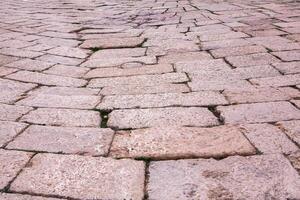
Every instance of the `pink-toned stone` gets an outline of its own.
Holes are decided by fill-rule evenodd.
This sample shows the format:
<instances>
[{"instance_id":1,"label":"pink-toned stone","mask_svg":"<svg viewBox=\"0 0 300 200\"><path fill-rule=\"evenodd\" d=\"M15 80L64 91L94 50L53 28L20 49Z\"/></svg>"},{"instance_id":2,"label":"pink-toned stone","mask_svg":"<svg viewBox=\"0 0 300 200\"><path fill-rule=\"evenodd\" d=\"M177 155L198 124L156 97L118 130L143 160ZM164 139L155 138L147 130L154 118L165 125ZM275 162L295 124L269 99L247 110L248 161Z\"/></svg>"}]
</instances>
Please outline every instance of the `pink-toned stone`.
<instances>
[{"instance_id":1,"label":"pink-toned stone","mask_svg":"<svg viewBox=\"0 0 300 200\"><path fill-rule=\"evenodd\" d=\"M110 153L112 156L120 158L124 157L141 158L139 157L157 159L172 159L198 157L220 157L232 155L246 155L255 154L255 150L252 146L238 129L234 127L224 126L217 126L219 127L207 128L185 127L161 127L157 128L141 129L130 131L126 131L118 132L115 136Z\"/></svg>"},{"instance_id":2,"label":"pink-toned stone","mask_svg":"<svg viewBox=\"0 0 300 200\"><path fill-rule=\"evenodd\" d=\"M226 57L226 60L231 64L236 67L245 67L259 65L265 65L278 62L280 61L275 57L268 53L259 53L257 54L251 54L247 55L235 56Z\"/></svg>"},{"instance_id":3,"label":"pink-toned stone","mask_svg":"<svg viewBox=\"0 0 300 200\"><path fill-rule=\"evenodd\" d=\"M0 67L0 76L5 76L15 72L19 70L18 69L6 67Z\"/></svg>"},{"instance_id":4,"label":"pink-toned stone","mask_svg":"<svg viewBox=\"0 0 300 200\"><path fill-rule=\"evenodd\" d=\"M113 137L114 132L110 129L92 128L83 128L61 127L41 126L33 125L28 128L20 135L11 142L9 144L6 148L9 149L13 149L33 151L37 151L48 152L78 154L98 156L105 155L107 154Z\"/></svg>"},{"instance_id":5,"label":"pink-toned stone","mask_svg":"<svg viewBox=\"0 0 300 200\"><path fill-rule=\"evenodd\" d=\"M298 151L298 147L290 140L288 138L282 131L275 126L268 124L248 124L246 125L242 125L242 128L245 129L245 135L254 146L261 152L265 154L279 153L288 154Z\"/></svg>"},{"instance_id":6,"label":"pink-toned stone","mask_svg":"<svg viewBox=\"0 0 300 200\"><path fill-rule=\"evenodd\" d=\"M111 48L136 47L142 45L145 39L140 37L130 37L128 38L101 38L97 39L89 40L84 41L83 44L80 45L81 48L99 48L106 49Z\"/></svg>"},{"instance_id":7,"label":"pink-toned stone","mask_svg":"<svg viewBox=\"0 0 300 200\"><path fill-rule=\"evenodd\" d=\"M286 61L300 61L300 52L299 50L297 51L287 51L277 52L273 52L272 54L280 58L281 60Z\"/></svg>"},{"instance_id":8,"label":"pink-toned stone","mask_svg":"<svg viewBox=\"0 0 300 200\"><path fill-rule=\"evenodd\" d=\"M83 77L83 75L87 73L89 70L89 68L81 67L76 67L64 65L56 65L45 71L44 72L44 73L57 75L71 77L78 78Z\"/></svg>"},{"instance_id":9,"label":"pink-toned stone","mask_svg":"<svg viewBox=\"0 0 300 200\"><path fill-rule=\"evenodd\" d=\"M88 82L85 80L68 77L58 76L54 75L50 75L36 72L23 71L19 71L15 73L7 76L8 78L21 81L35 83L46 85L59 86L69 86L78 87L83 86Z\"/></svg>"},{"instance_id":10,"label":"pink-toned stone","mask_svg":"<svg viewBox=\"0 0 300 200\"><path fill-rule=\"evenodd\" d=\"M125 69L113 67L109 68L94 69L85 74L84 78L99 78L103 77L103 78L107 77L126 76L138 75L153 74L161 74L166 73L173 72L173 67L170 65L164 64L160 64L158 65L145 65L140 67L126 68Z\"/></svg>"},{"instance_id":11,"label":"pink-toned stone","mask_svg":"<svg viewBox=\"0 0 300 200\"><path fill-rule=\"evenodd\" d=\"M204 52L201 52L197 51L195 52L191 52L177 53L173 53L163 56L159 58L159 63L173 63L185 61L193 61L202 60L211 59L211 57L208 53Z\"/></svg>"},{"instance_id":12,"label":"pink-toned stone","mask_svg":"<svg viewBox=\"0 0 300 200\"><path fill-rule=\"evenodd\" d=\"M126 160L116 160L109 158L71 155L44 154L39 154L31 160L31 167L25 168L17 178L11 185L11 190L24 193L35 193L47 195L60 196L77 199L123 199L142 200L144 195L144 183L145 165L142 161Z\"/></svg>"},{"instance_id":13,"label":"pink-toned stone","mask_svg":"<svg viewBox=\"0 0 300 200\"><path fill-rule=\"evenodd\" d=\"M207 199L251 199L262 200L267 198L282 199L297 199L300 195L300 178L297 172L283 155L277 154L272 154L268 155L263 155L247 157L234 156L219 161L211 159L185 160L150 162L148 190L149 199L153 200L172 199L176 200Z\"/></svg>"},{"instance_id":14,"label":"pink-toned stone","mask_svg":"<svg viewBox=\"0 0 300 200\"><path fill-rule=\"evenodd\" d=\"M251 43L244 39L227 39L225 40L220 40L214 41L202 42L201 44L201 48L204 50L210 50L223 48L228 47L234 47L245 46L249 46Z\"/></svg>"},{"instance_id":15,"label":"pink-toned stone","mask_svg":"<svg viewBox=\"0 0 300 200\"><path fill-rule=\"evenodd\" d=\"M211 52L214 57L219 58L221 57L236 56L249 54L258 53L262 53L267 52L267 50L261 46L257 46L253 45L254 46L250 46L234 47L230 47L213 50Z\"/></svg>"},{"instance_id":16,"label":"pink-toned stone","mask_svg":"<svg viewBox=\"0 0 300 200\"><path fill-rule=\"evenodd\" d=\"M84 127L99 127L101 122L100 115L100 113L95 111L78 110L70 109L62 109L44 108L40 108L38 109L33 111L22 117L21 120L23 122L27 122L36 124L58 126L63 126Z\"/></svg>"},{"instance_id":17,"label":"pink-toned stone","mask_svg":"<svg viewBox=\"0 0 300 200\"><path fill-rule=\"evenodd\" d=\"M25 195L19 194L4 193L0 193L0 200L60 200L56 198L51 198L36 196Z\"/></svg>"},{"instance_id":18,"label":"pink-toned stone","mask_svg":"<svg viewBox=\"0 0 300 200\"><path fill-rule=\"evenodd\" d=\"M300 119L300 111L298 109L288 102L270 102L266 103L244 104L237 105L227 106L220 106L216 108L221 114L221 116L224 120L226 124L252 123L270 122L274 122L283 120L287 120Z\"/></svg>"},{"instance_id":19,"label":"pink-toned stone","mask_svg":"<svg viewBox=\"0 0 300 200\"><path fill-rule=\"evenodd\" d=\"M291 120L293 121L278 122L278 124L285 132L289 137L290 138L299 145L300 145L300 120Z\"/></svg>"},{"instance_id":20,"label":"pink-toned stone","mask_svg":"<svg viewBox=\"0 0 300 200\"><path fill-rule=\"evenodd\" d=\"M4 146L16 136L27 126L27 124L15 122L4 121L0 121L0 147L2 147Z\"/></svg>"},{"instance_id":21,"label":"pink-toned stone","mask_svg":"<svg viewBox=\"0 0 300 200\"><path fill-rule=\"evenodd\" d=\"M295 74L293 75L289 75L270 77L260 78L254 79L250 79L250 82L257 85L265 87L270 87L268 86L274 87L291 86L300 84L300 74Z\"/></svg>"},{"instance_id":22,"label":"pink-toned stone","mask_svg":"<svg viewBox=\"0 0 300 200\"><path fill-rule=\"evenodd\" d=\"M152 85L154 86L136 85L122 85L122 87L117 86L119 85L113 86L109 86L103 87L103 88L100 93L103 95L111 95L136 94L149 94L168 93L172 93L189 92L190 90L187 86L186 84L175 84L161 83L163 84Z\"/></svg>"},{"instance_id":23,"label":"pink-toned stone","mask_svg":"<svg viewBox=\"0 0 300 200\"><path fill-rule=\"evenodd\" d=\"M89 52L88 51L77 48L68 47L64 46L65 47L62 46L58 47L48 50L47 53L62 56L64 56L78 58L85 58L87 57Z\"/></svg>"},{"instance_id":24,"label":"pink-toned stone","mask_svg":"<svg viewBox=\"0 0 300 200\"><path fill-rule=\"evenodd\" d=\"M52 95L71 96L82 96L87 95L87 96L100 94L99 93L100 91L100 89L82 88L64 87L52 87L42 86L35 90L30 92L29 94L47 94Z\"/></svg>"},{"instance_id":25,"label":"pink-toned stone","mask_svg":"<svg viewBox=\"0 0 300 200\"><path fill-rule=\"evenodd\" d=\"M254 87L247 81L245 80L226 80L222 79L224 80L195 80L193 81L188 83L188 84L192 91L197 91L216 90L222 90L241 89L250 89Z\"/></svg>"},{"instance_id":26,"label":"pink-toned stone","mask_svg":"<svg viewBox=\"0 0 300 200\"><path fill-rule=\"evenodd\" d=\"M113 58L130 57L136 57L145 56L146 54L146 48L121 48L119 49L105 49L97 51L91 55L89 59L106 59L110 57Z\"/></svg>"},{"instance_id":27,"label":"pink-toned stone","mask_svg":"<svg viewBox=\"0 0 300 200\"><path fill-rule=\"evenodd\" d=\"M64 95L44 94L38 94L36 95L32 95L24 99L23 99L16 104L20 105L38 107L59 108L66 108L85 109L91 109L95 108L98 103L99 103L101 98L100 96L84 95Z\"/></svg>"},{"instance_id":28,"label":"pink-toned stone","mask_svg":"<svg viewBox=\"0 0 300 200\"><path fill-rule=\"evenodd\" d=\"M6 66L20 69L36 71L42 71L48 68L49 68L55 64L48 62L44 62L27 58L25 59L20 60L7 64Z\"/></svg>"},{"instance_id":29,"label":"pink-toned stone","mask_svg":"<svg viewBox=\"0 0 300 200\"><path fill-rule=\"evenodd\" d=\"M72 66L81 64L84 60L83 59L67 57L55 55L49 54L45 54L47 55L44 55L40 57L36 58L36 59L46 62L51 62L55 64L70 65Z\"/></svg>"},{"instance_id":30,"label":"pink-toned stone","mask_svg":"<svg viewBox=\"0 0 300 200\"><path fill-rule=\"evenodd\" d=\"M25 114L32 110L34 109L30 107L21 106L11 105L4 104L0 104L0 120L14 121L18 119Z\"/></svg>"},{"instance_id":31,"label":"pink-toned stone","mask_svg":"<svg viewBox=\"0 0 300 200\"><path fill-rule=\"evenodd\" d=\"M31 157L30 153L21 152L17 151L10 151L2 149L0 149L0 190L3 190L16 176L23 167L24 167Z\"/></svg>"},{"instance_id":32,"label":"pink-toned stone","mask_svg":"<svg viewBox=\"0 0 300 200\"><path fill-rule=\"evenodd\" d=\"M300 62L284 62L280 63L276 63L272 65L277 69L284 74L293 74L300 73Z\"/></svg>"},{"instance_id":33,"label":"pink-toned stone","mask_svg":"<svg viewBox=\"0 0 300 200\"><path fill-rule=\"evenodd\" d=\"M21 58L11 56L1 55L0 56L0 66L2 66L10 63L20 59Z\"/></svg>"},{"instance_id":34,"label":"pink-toned stone","mask_svg":"<svg viewBox=\"0 0 300 200\"><path fill-rule=\"evenodd\" d=\"M109 114L108 125L109 127L113 127L121 129L134 128L156 127L169 126L211 126L219 124L218 120L209 110L205 108L193 107L186 108L180 107L172 107L168 108L164 108L142 109L114 110Z\"/></svg>"},{"instance_id":35,"label":"pink-toned stone","mask_svg":"<svg viewBox=\"0 0 300 200\"><path fill-rule=\"evenodd\" d=\"M1 49L0 50L0 54L6 55L8 56L12 56L26 58L35 58L44 54L45 53L31 51L23 49L9 48L3 48Z\"/></svg>"},{"instance_id":36,"label":"pink-toned stone","mask_svg":"<svg viewBox=\"0 0 300 200\"><path fill-rule=\"evenodd\" d=\"M101 102L97 107L98 109L103 110L121 109L128 108L146 108L157 107L180 106L205 106L222 105L227 104L226 100L220 93L216 92L211 92L207 91L205 92L179 93L171 93L155 94L133 95L125 95L105 96Z\"/></svg>"}]
</instances>

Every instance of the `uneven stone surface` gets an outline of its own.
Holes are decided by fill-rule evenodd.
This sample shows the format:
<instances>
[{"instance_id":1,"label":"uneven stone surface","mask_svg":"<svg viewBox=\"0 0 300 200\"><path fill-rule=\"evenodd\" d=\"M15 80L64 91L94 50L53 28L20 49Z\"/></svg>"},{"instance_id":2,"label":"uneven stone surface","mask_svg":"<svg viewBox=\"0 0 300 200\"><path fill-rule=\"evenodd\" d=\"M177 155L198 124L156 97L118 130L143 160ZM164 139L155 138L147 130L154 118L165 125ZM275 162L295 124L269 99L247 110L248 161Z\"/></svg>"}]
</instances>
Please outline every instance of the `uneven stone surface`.
<instances>
[{"instance_id":1,"label":"uneven stone surface","mask_svg":"<svg viewBox=\"0 0 300 200\"><path fill-rule=\"evenodd\" d=\"M185 127L170 127L142 129L130 131L123 131L116 134L110 153L112 156L120 158L125 157L141 158L164 159L189 158L200 157L208 158L211 157L222 157L232 155L248 155L255 154L255 150L239 130L236 127L220 126L219 127L207 128Z\"/></svg>"},{"instance_id":2,"label":"uneven stone surface","mask_svg":"<svg viewBox=\"0 0 300 200\"><path fill-rule=\"evenodd\" d=\"M116 110L112 111L109 115L108 126L117 128L121 129L132 128L139 128L152 127L156 126L159 127L172 125L183 126L209 126L218 125L219 123L217 119L209 110L205 108L193 107L186 108L180 107L175 108L166 108L144 109L136 109L120 110Z\"/></svg>"},{"instance_id":3,"label":"uneven stone surface","mask_svg":"<svg viewBox=\"0 0 300 200\"><path fill-rule=\"evenodd\" d=\"M244 104L239 105L225 106L216 107L221 114L221 116L224 120L226 124L250 123L273 122L284 120L300 119L300 111L291 104L287 102L270 102L266 103Z\"/></svg>"},{"instance_id":4,"label":"uneven stone surface","mask_svg":"<svg viewBox=\"0 0 300 200\"><path fill-rule=\"evenodd\" d=\"M162 199L179 199L183 200L194 199L257 199L262 200L267 198L286 199L296 199L300 197L300 177L296 171L285 157L279 154L272 154L270 155L264 155L248 157L238 157L240 156L230 157L219 161L211 159L209 160L189 160L167 161L153 162L150 166L150 176L148 190L149 199L157 200Z\"/></svg>"},{"instance_id":5,"label":"uneven stone surface","mask_svg":"<svg viewBox=\"0 0 300 200\"><path fill-rule=\"evenodd\" d=\"M15 151L9 151L1 149L0 150L0 177L0 190L3 190L16 176L23 167L24 167L31 157L31 153Z\"/></svg>"},{"instance_id":6,"label":"uneven stone surface","mask_svg":"<svg viewBox=\"0 0 300 200\"><path fill-rule=\"evenodd\" d=\"M202 200L240 200L299 199L299 189L294 169L299 170L300 70L299 66L300 38L300 1L258 0L245 1L241 0L192 0L188 1L164 0L156 1L142 0L138 1L124 0L111 1L105 0L23 0L2 0L0 6L0 149L4 156L0 161L0 166L5 166L14 173L8 179L0 173L0 186L3 179L4 186L0 187L0 200L30 200L55 199L90 200L94 199L119 200L173 200L177 199ZM155 175L150 172L156 160L168 160L173 166ZM36 161L23 165L14 165L16 159L22 158L28 152L32 152ZM198 164L188 164L181 168L182 163L199 162L199 170L189 171ZM215 158L219 161L197 160L201 158ZM12 152L18 156L7 156Z\"/></svg>"},{"instance_id":7,"label":"uneven stone surface","mask_svg":"<svg viewBox=\"0 0 300 200\"><path fill-rule=\"evenodd\" d=\"M33 125L28 128L12 142L6 147L9 149L15 149L33 151L53 152L58 153L63 153L78 154L98 156L107 154L113 135L113 131L109 129L91 128L69 128L61 127L39 126Z\"/></svg>"},{"instance_id":8,"label":"uneven stone surface","mask_svg":"<svg viewBox=\"0 0 300 200\"><path fill-rule=\"evenodd\" d=\"M143 198L144 184L144 173L145 165L142 161L124 160L114 160L110 158L104 158L100 157L96 158L90 157L71 155L37 154L31 161L31 168L25 168L11 186L12 191L43 194L48 195L55 195L63 197L67 197L85 199L120 199L124 198L127 199L140 200Z\"/></svg>"}]
</instances>

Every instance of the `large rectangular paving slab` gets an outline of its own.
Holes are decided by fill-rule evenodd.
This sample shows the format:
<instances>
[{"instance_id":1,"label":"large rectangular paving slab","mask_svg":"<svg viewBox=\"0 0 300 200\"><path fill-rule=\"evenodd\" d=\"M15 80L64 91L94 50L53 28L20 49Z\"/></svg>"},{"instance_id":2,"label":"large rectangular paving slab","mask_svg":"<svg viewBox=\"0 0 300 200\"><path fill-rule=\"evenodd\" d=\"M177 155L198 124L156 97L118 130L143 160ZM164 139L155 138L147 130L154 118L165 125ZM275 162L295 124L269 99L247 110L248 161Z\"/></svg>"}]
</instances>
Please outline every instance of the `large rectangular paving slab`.
<instances>
[{"instance_id":1,"label":"large rectangular paving slab","mask_svg":"<svg viewBox=\"0 0 300 200\"><path fill-rule=\"evenodd\" d=\"M38 154L32 159L30 167L24 169L12 184L10 190L17 192L59 196L80 199L123 199L142 200L144 195L144 184L145 166L144 162L124 159L125 160L116 160L109 158L71 155L44 154Z\"/></svg>"},{"instance_id":2,"label":"large rectangular paving slab","mask_svg":"<svg viewBox=\"0 0 300 200\"><path fill-rule=\"evenodd\" d=\"M163 159L192 158L197 157L207 158L212 157L222 157L232 155L249 155L257 153L254 148L243 135L241 131L238 128L230 126L219 126L217 127L209 128L187 127L164 127L141 129L130 131L121 131L116 134L111 148L110 155L114 157L123 158L123 157L140 158Z\"/></svg>"},{"instance_id":3,"label":"large rectangular paving slab","mask_svg":"<svg viewBox=\"0 0 300 200\"><path fill-rule=\"evenodd\" d=\"M91 128L56 127L46 126L41 126L33 125L28 128L20 135L11 142L7 147L9 149L15 149L33 151L51 152L60 153L80 154L98 156L107 154L114 133L111 129Z\"/></svg>"},{"instance_id":4,"label":"large rectangular paving slab","mask_svg":"<svg viewBox=\"0 0 300 200\"><path fill-rule=\"evenodd\" d=\"M218 120L207 108L194 107L190 107L186 108L182 107L170 107L168 108L139 109L113 110L109 115L108 126L121 129L134 128L142 128L158 126L160 127L165 126L170 126L174 125L179 126L212 126L220 124Z\"/></svg>"},{"instance_id":5,"label":"large rectangular paving slab","mask_svg":"<svg viewBox=\"0 0 300 200\"><path fill-rule=\"evenodd\" d=\"M292 75L288 75L271 77L259 78L254 79L250 79L250 82L257 85L262 86L266 86L266 87L270 86L274 87L291 86L297 85L300 84L300 74L294 74Z\"/></svg>"},{"instance_id":6,"label":"large rectangular paving slab","mask_svg":"<svg viewBox=\"0 0 300 200\"><path fill-rule=\"evenodd\" d=\"M221 117L223 118L226 124L252 123L271 122L275 122L285 120L300 119L300 111L298 109L288 102L270 102L266 103L245 104L226 106L220 106L216 109L221 113Z\"/></svg>"},{"instance_id":7,"label":"large rectangular paving slab","mask_svg":"<svg viewBox=\"0 0 300 200\"><path fill-rule=\"evenodd\" d=\"M17 103L19 105L38 107L60 108L65 108L84 109L93 109L99 103L101 98L100 96L76 95L63 95L43 94L39 94L35 95L32 95L22 100Z\"/></svg>"},{"instance_id":8,"label":"large rectangular paving slab","mask_svg":"<svg viewBox=\"0 0 300 200\"><path fill-rule=\"evenodd\" d=\"M291 139L299 145L300 145L300 120L291 120L293 121L278 122L278 124L286 133Z\"/></svg>"},{"instance_id":9,"label":"large rectangular paving slab","mask_svg":"<svg viewBox=\"0 0 300 200\"><path fill-rule=\"evenodd\" d=\"M300 176L285 157L279 154L272 154L270 155L263 155L247 157L236 156L217 161L212 159L206 160L202 159L196 160L160 161L151 163L149 171L149 183L147 189L150 200L173 200L210 199L245 199L254 200L277 199L300 199Z\"/></svg>"},{"instance_id":10,"label":"large rectangular paving slab","mask_svg":"<svg viewBox=\"0 0 300 200\"><path fill-rule=\"evenodd\" d=\"M108 96L104 97L100 104L96 107L102 110L106 110L128 108L147 108L156 107L179 106L205 106L222 105L227 104L226 99L220 93L208 91L206 92L180 93L172 93L156 94L134 95L124 95Z\"/></svg>"},{"instance_id":11,"label":"large rectangular paving slab","mask_svg":"<svg viewBox=\"0 0 300 200\"><path fill-rule=\"evenodd\" d=\"M29 122L29 123L45 125L59 126L63 126L86 127L99 127L101 122L100 113L95 111L85 110L63 109L43 108L39 108L29 113L21 118L20 121L25 122Z\"/></svg>"},{"instance_id":12,"label":"large rectangular paving slab","mask_svg":"<svg viewBox=\"0 0 300 200\"><path fill-rule=\"evenodd\" d=\"M31 157L32 154L30 153L15 151L11 151L0 149L0 191L7 187L9 183L13 180L20 170L24 167Z\"/></svg>"},{"instance_id":13,"label":"large rectangular paving slab","mask_svg":"<svg viewBox=\"0 0 300 200\"><path fill-rule=\"evenodd\" d=\"M51 198L36 196L27 195L19 194L4 193L0 193L0 200L60 200L57 198ZM62 200L64 200L63 198Z\"/></svg>"},{"instance_id":14,"label":"large rectangular paving slab","mask_svg":"<svg viewBox=\"0 0 300 200\"><path fill-rule=\"evenodd\" d=\"M11 140L21 132L27 125L28 124L15 122L4 121L0 121L0 147L2 147L8 142Z\"/></svg>"}]
</instances>

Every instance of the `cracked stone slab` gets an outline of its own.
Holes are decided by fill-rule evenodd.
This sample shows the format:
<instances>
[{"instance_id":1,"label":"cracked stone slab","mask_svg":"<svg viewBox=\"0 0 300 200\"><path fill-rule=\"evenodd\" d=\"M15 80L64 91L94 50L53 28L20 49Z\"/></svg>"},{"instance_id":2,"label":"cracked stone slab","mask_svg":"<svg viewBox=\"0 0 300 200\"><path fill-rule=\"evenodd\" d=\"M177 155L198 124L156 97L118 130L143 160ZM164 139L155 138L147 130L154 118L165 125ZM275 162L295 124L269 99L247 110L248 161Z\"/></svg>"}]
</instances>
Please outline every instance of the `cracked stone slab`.
<instances>
[{"instance_id":1,"label":"cracked stone slab","mask_svg":"<svg viewBox=\"0 0 300 200\"><path fill-rule=\"evenodd\" d=\"M99 48L103 49L114 48L128 48L137 47L141 45L142 45L145 40L144 38L138 37L130 37L126 38L102 38L89 40L85 40L80 46L82 48Z\"/></svg>"},{"instance_id":2,"label":"cracked stone slab","mask_svg":"<svg viewBox=\"0 0 300 200\"><path fill-rule=\"evenodd\" d=\"M121 129L136 128L142 128L158 126L158 127L175 125L178 126L212 126L220 124L218 120L207 108L194 107L190 107L186 108L182 107L171 107L169 108L164 108L142 109L137 109L115 110L109 114L108 127L113 127Z\"/></svg>"},{"instance_id":3,"label":"cracked stone slab","mask_svg":"<svg viewBox=\"0 0 300 200\"><path fill-rule=\"evenodd\" d=\"M135 158L170 159L187 158L201 157L203 158L216 157L222 157L232 155L249 155L257 153L254 148L236 127L224 126L219 126L217 127L208 128L188 127L162 127L145 129L141 129L129 131L121 131L116 134L111 148L110 155L114 157L122 158L126 157Z\"/></svg>"},{"instance_id":4,"label":"cracked stone slab","mask_svg":"<svg viewBox=\"0 0 300 200\"><path fill-rule=\"evenodd\" d=\"M81 199L123 199L142 200L144 195L144 182L145 166L144 162L125 159L121 160L116 160L109 158L71 155L43 154L37 154L31 161L31 166L24 169L11 186L12 191L31 193L36 193L46 195L53 195L63 197Z\"/></svg>"},{"instance_id":5,"label":"cracked stone slab","mask_svg":"<svg viewBox=\"0 0 300 200\"><path fill-rule=\"evenodd\" d=\"M166 199L170 200L211 199L240 199L263 200L267 198L274 199L296 199L300 198L300 179L299 175L286 158L279 154L273 154L269 155L263 155L247 157L234 156L219 161L211 159L207 160L202 159L194 160L161 161L157 162L151 162L149 172L149 183L147 189L150 200L157 200Z\"/></svg>"},{"instance_id":6,"label":"cracked stone slab","mask_svg":"<svg viewBox=\"0 0 300 200\"><path fill-rule=\"evenodd\" d=\"M101 122L100 113L96 111L85 110L65 109L43 108L39 108L23 116L19 121L37 124L55 126L64 126L85 127L99 127Z\"/></svg>"},{"instance_id":7,"label":"cracked stone slab","mask_svg":"<svg viewBox=\"0 0 300 200\"><path fill-rule=\"evenodd\" d=\"M128 108L143 108L175 106L204 106L223 105L227 104L227 100L220 93L216 92L207 91L205 92L177 93L150 94L138 95L123 95L105 96L101 102L97 107L98 109L103 110L121 109Z\"/></svg>"},{"instance_id":8,"label":"cracked stone slab","mask_svg":"<svg viewBox=\"0 0 300 200\"><path fill-rule=\"evenodd\" d=\"M2 190L13 180L20 170L24 167L31 157L32 155L31 153L16 151L11 151L0 149L0 190Z\"/></svg>"},{"instance_id":9,"label":"cracked stone slab","mask_svg":"<svg viewBox=\"0 0 300 200\"><path fill-rule=\"evenodd\" d=\"M114 132L110 129L92 128L55 127L47 126L41 126L33 125L28 128L20 135L8 144L7 149L13 149L35 151L75 154L99 156L107 154L113 137Z\"/></svg>"},{"instance_id":10,"label":"cracked stone slab","mask_svg":"<svg viewBox=\"0 0 300 200\"><path fill-rule=\"evenodd\" d=\"M36 95L32 95L24 99L23 99L16 104L20 105L38 107L59 108L64 108L85 109L91 109L95 108L98 103L99 103L101 98L100 96L84 95L73 95L69 96L65 95L43 94L38 94Z\"/></svg>"},{"instance_id":11,"label":"cracked stone slab","mask_svg":"<svg viewBox=\"0 0 300 200\"><path fill-rule=\"evenodd\" d=\"M226 106L218 106L217 109L221 114L221 116L224 120L226 124L252 123L273 122L281 121L283 120L287 120L300 119L300 111L298 109L288 102L269 102L267 103L261 103L245 104Z\"/></svg>"},{"instance_id":12,"label":"cracked stone slab","mask_svg":"<svg viewBox=\"0 0 300 200\"><path fill-rule=\"evenodd\" d=\"M0 121L0 147L3 147L6 143L10 141L22 131L27 125L28 124L15 122L4 121Z\"/></svg>"}]
</instances>

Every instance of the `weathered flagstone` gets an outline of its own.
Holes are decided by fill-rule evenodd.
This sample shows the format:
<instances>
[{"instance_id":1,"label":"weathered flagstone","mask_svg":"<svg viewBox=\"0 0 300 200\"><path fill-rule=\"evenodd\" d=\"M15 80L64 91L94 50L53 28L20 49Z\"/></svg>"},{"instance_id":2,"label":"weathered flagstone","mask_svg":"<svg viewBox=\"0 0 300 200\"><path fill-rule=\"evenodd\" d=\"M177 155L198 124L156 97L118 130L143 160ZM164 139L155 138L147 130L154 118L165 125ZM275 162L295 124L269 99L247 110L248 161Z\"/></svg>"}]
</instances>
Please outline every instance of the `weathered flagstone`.
<instances>
[{"instance_id":1,"label":"weathered flagstone","mask_svg":"<svg viewBox=\"0 0 300 200\"><path fill-rule=\"evenodd\" d=\"M191 158L198 157L206 158L213 157L222 157L232 155L249 155L257 153L252 146L239 130L235 127L225 126L217 126L219 127L207 128L185 127L162 127L145 129L141 129L130 131L120 131L115 135L110 154L115 157L121 158L124 157L141 158L164 159Z\"/></svg>"},{"instance_id":2,"label":"weathered flagstone","mask_svg":"<svg viewBox=\"0 0 300 200\"><path fill-rule=\"evenodd\" d=\"M13 122L5 121L0 121L0 147L2 147L7 143L10 141L22 131L28 125L24 123Z\"/></svg>"},{"instance_id":3,"label":"weathered flagstone","mask_svg":"<svg viewBox=\"0 0 300 200\"><path fill-rule=\"evenodd\" d=\"M293 121L278 122L278 124L286 133L291 139L299 145L300 145L300 120L291 120Z\"/></svg>"},{"instance_id":4,"label":"weathered flagstone","mask_svg":"<svg viewBox=\"0 0 300 200\"><path fill-rule=\"evenodd\" d=\"M90 40L86 40L82 45L79 46L82 48L100 48L104 49L113 48L135 47L141 46L145 39L140 37L131 37L127 38L103 38Z\"/></svg>"},{"instance_id":5,"label":"weathered flagstone","mask_svg":"<svg viewBox=\"0 0 300 200\"><path fill-rule=\"evenodd\" d=\"M114 133L111 129L89 128L83 128L61 127L41 126L33 125L28 128L20 135L8 144L7 149L13 149L33 151L53 152L58 153L63 153L78 154L98 156L105 155L107 154Z\"/></svg>"},{"instance_id":6,"label":"weathered flagstone","mask_svg":"<svg viewBox=\"0 0 300 200\"><path fill-rule=\"evenodd\" d=\"M236 156L217 161L212 159L208 160L201 159L197 160L160 161L151 163L149 171L149 183L147 188L149 199L157 200L166 199L190 200L191 199L257 199L262 200L267 198L282 199L296 199L300 197L300 179L299 175L284 156L279 154L271 154L269 155L262 155L247 157Z\"/></svg>"},{"instance_id":7,"label":"weathered flagstone","mask_svg":"<svg viewBox=\"0 0 300 200\"><path fill-rule=\"evenodd\" d=\"M123 199L142 200L144 193L144 175L145 165L142 161L126 160L116 160L109 158L71 155L44 154L37 154L31 161L31 167L25 168L12 184L10 189L13 191L31 193L35 193L47 195L51 195L81 199Z\"/></svg>"},{"instance_id":8,"label":"weathered flagstone","mask_svg":"<svg viewBox=\"0 0 300 200\"><path fill-rule=\"evenodd\" d=\"M18 194L4 193L0 193L0 200L60 200L56 198L51 198L35 196L26 195Z\"/></svg>"},{"instance_id":9,"label":"weathered flagstone","mask_svg":"<svg viewBox=\"0 0 300 200\"><path fill-rule=\"evenodd\" d=\"M0 104L0 120L14 121L21 117L25 114L32 110L34 109L30 107L21 106L17 106L4 104Z\"/></svg>"}]
</instances>

